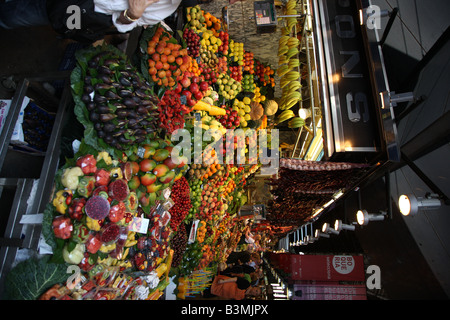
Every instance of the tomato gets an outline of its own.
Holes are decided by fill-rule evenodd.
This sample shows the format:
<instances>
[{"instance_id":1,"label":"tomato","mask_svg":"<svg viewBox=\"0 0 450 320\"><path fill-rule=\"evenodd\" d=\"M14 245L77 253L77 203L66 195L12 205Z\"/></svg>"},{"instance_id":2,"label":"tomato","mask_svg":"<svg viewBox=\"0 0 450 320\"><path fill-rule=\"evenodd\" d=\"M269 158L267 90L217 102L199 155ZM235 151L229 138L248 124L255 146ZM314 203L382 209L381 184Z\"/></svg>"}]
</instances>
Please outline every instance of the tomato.
<instances>
[{"instance_id":1,"label":"tomato","mask_svg":"<svg viewBox=\"0 0 450 320\"><path fill-rule=\"evenodd\" d=\"M62 216L58 216L53 220L52 224L53 230L56 238L64 239L68 239L72 236L73 226L69 217Z\"/></svg>"},{"instance_id":2,"label":"tomato","mask_svg":"<svg viewBox=\"0 0 450 320\"><path fill-rule=\"evenodd\" d=\"M86 248L86 250L90 253L94 254L99 250L102 245L102 241L100 239L100 234L95 234L91 233L89 237L85 244Z\"/></svg>"},{"instance_id":3,"label":"tomato","mask_svg":"<svg viewBox=\"0 0 450 320\"><path fill-rule=\"evenodd\" d=\"M124 202L119 202L119 203L111 207L109 213L109 219L110 221L115 223L123 219L125 215L125 206Z\"/></svg>"}]
</instances>

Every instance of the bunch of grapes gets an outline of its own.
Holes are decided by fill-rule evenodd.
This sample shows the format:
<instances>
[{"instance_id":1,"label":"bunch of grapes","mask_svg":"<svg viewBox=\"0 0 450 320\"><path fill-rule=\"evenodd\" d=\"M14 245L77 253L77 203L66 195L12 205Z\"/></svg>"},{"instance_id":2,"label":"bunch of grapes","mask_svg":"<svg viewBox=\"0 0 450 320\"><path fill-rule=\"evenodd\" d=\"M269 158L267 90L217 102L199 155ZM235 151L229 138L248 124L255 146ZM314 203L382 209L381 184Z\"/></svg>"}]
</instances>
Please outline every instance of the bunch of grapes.
<instances>
[{"instance_id":1,"label":"bunch of grapes","mask_svg":"<svg viewBox=\"0 0 450 320\"><path fill-rule=\"evenodd\" d=\"M187 28L183 30L183 39L186 41L188 53L190 56L194 58L199 56L200 50L200 36L191 29Z\"/></svg>"},{"instance_id":2,"label":"bunch of grapes","mask_svg":"<svg viewBox=\"0 0 450 320\"><path fill-rule=\"evenodd\" d=\"M230 76L235 80L239 82L241 82L243 76L242 71L242 67L238 65L239 66L229 66Z\"/></svg>"},{"instance_id":3,"label":"bunch of grapes","mask_svg":"<svg viewBox=\"0 0 450 320\"><path fill-rule=\"evenodd\" d=\"M190 189L187 181L185 177L182 177L174 183L171 192L171 197L175 204L170 208L169 212L171 215L170 225L173 231L177 231L179 225L184 219L188 213L192 205L190 198Z\"/></svg>"},{"instance_id":4,"label":"bunch of grapes","mask_svg":"<svg viewBox=\"0 0 450 320\"><path fill-rule=\"evenodd\" d=\"M228 54L229 44L229 35L228 33L224 31L220 31L218 37L221 41L222 42L218 49L220 51L218 52L222 52L225 56L226 55Z\"/></svg>"},{"instance_id":5,"label":"bunch of grapes","mask_svg":"<svg viewBox=\"0 0 450 320\"><path fill-rule=\"evenodd\" d=\"M170 247L174 250L172 264L173 267L177 267L181 262L187 245L188 239L188 237L186 227L182 226L181 226L171 241Z\"/></svg>"}]
</instances>

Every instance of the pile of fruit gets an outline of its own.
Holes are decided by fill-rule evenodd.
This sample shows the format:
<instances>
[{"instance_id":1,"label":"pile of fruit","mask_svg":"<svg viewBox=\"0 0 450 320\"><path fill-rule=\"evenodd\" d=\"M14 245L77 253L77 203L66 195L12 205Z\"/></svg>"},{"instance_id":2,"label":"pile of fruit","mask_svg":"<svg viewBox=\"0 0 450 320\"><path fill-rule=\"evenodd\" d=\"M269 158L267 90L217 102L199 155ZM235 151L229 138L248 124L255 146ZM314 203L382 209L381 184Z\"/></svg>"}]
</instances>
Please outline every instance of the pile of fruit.
<instances>
[{"instance_id":1,"label":"pile of fruit","mask_svg":"<svg viewBox=\"0 0 450 320\"><path fill-rule=\"evenodd\" d=\"M240 163L219 163L217 151L234 150L244 159L248 153L249 138L225 140L214 149L210 149L210 142L203 140L210 132L225 134L228 129L255 129L255 135L259 135L260 122L266 111L262 104L266 101L267 87L273 87L273 70L256 59L253 53L244 50L244 44L233 41L222 27L220 20L196 6L186 9L187 24L179 33L180 41L160 24L145 29L139 43L139 67L134 67L123 53L109 45L84 49L77 54L77 66L71 77L77 119L86 127L81 146L73 159L68 159L56 176L55 191L45 213L45 240L54 250L53 260L80 266L86 278L101 286L101 276L106 269L132 274L137 271L143 278L129 280L137 285L135 291L115 298L157 299L168 282L169 271L181 278L223 262L231 249L226 244L238 242L241 221L235 219L239 209L246 201L244 186L260 164L251 167ZM193 163L186 154L177 155L175 143L171 139L179 128L191 133L190 152L200 149L201 161ZM148 295L142 298L137 283L147 288ZM202 139L195 136L196 129L200 131ZM199 228L191 229L197 222Z\"/></svg>"}]
</instances>

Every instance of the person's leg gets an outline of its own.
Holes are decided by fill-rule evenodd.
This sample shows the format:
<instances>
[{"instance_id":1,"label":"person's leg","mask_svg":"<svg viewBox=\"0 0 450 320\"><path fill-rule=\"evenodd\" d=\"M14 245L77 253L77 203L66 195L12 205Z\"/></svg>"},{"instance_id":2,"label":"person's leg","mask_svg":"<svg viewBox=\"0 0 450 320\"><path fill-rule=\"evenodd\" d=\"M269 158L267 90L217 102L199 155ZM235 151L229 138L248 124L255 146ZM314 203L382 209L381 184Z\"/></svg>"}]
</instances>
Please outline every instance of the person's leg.
<instances>
[{"instance_id":1,"label":"person's leg","mask_svg":"<svg viewBox=\"0 0 450 320\"><path fill-rule=\"evenodd\" d=\"M0 4L0 28L11 29L22 27L49 25L46 8L46 0L12 0Z\"/></svg>"}]
</instances>

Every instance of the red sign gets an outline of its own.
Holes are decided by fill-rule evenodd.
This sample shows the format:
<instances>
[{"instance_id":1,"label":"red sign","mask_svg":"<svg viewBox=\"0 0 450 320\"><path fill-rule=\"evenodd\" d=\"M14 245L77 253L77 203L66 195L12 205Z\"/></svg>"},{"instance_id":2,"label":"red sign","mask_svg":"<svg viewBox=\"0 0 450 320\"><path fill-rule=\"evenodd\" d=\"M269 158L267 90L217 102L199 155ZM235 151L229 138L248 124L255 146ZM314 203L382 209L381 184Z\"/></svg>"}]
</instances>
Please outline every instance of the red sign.
<instances>
[{"instance_id":1,"label":"red sign","mask_svg":"<svg viewBox=\"0 0 450 320\"><path fill-rule=\"evenodd\" d=\"M305 280L328 281L365 281L365 277L363 260L363 256L339 255L309 255L287 254L283 254L280 256L274 257L273 261L276 261L277 267L290 274L292 280Z\"/></svg>"}]
</instances>

